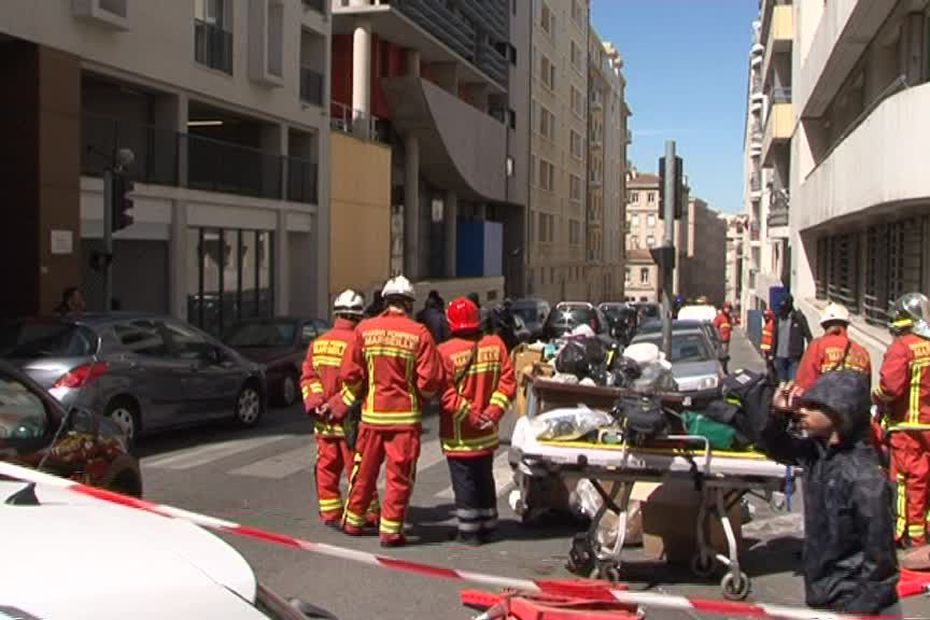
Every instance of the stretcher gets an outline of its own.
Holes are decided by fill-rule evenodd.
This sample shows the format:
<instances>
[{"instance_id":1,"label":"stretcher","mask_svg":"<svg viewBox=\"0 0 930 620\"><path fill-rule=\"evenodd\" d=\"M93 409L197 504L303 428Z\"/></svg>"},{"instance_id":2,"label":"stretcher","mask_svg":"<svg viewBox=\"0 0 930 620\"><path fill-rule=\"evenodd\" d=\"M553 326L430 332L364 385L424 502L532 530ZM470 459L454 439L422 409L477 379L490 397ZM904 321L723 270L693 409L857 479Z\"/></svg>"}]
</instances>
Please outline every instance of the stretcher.
<instances>
[{"instance_id":1,"label":"stretcher","mask_svg":"<svg viewBox=\"0 0 930 620\"><path fill-rule=\"evenodd\" d=\"M648 446L607 445L584 441L538 441L533 434L530 420L539 413L567 403L559 393L568 387L578 403L603 407L621 392L607 388L584 388L589 398L575 386L555 386L549 381L537 382L531 387L526 415L518 420L512 435L509 456L517 492L516 510L525 518L551 499L552 493L538 491L555 486L564 488L581 479L589 480L601 497L602 505L592 521L585 540L593 555L591 575L613 581L619 581L632 488L635 482L661 483L678 480L692 483L701 496L695 526L697 550L691 562L692 571L702 577L710 576L719 564L727 569L721 581L722 595L731 600L743 600L750 590L750 579L740 568L739 547L729 515L730 509L748 494L756 494L772 502L775 493L789 493L797 471L776 463L757 453L714 451L703 436L672 435L650 442ZM616 514L615 542L610 546L601 545L596 534L608 510ZM719 522L727 543L727 554L717 553L707 540L707 531L712 518ZM693 406L687 397L672 394L669 401L683 407Z\"/></svg>"}]
</instances>

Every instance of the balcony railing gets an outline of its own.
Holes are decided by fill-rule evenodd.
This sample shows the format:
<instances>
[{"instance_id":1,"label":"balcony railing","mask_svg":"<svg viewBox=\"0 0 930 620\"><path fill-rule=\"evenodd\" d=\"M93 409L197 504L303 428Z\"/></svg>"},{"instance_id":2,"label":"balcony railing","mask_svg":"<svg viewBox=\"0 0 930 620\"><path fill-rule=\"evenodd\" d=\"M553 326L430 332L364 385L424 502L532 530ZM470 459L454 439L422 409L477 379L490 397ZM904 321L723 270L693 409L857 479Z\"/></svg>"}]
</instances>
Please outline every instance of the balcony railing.
<instances>
[{"instance_id":1,"label":"balcony railing","mask_svg":"<svg viewBox=\"0 0 930 620\"><path fill-rule=\"evenodd\" d=\"M195 40L195 60L204 65L227 73L232 74L233 56L233 37L232 33L214 25L195 19L194 28Z\"/></svg>"},{"instance_id":2,"label":"balcony railing","mask_svg":"<svg viewBox=\"0 0 930 620\"><path fill-rule=\"evenodd\" d=\"M370 114L366 117L362 115L360 111L335 101L330 102L330 123L332 129L357 136L361 138L383 142L387 142L387 138L378 118Z\"/></svg>"},{"instance_id":3,"label":"balcony railing","mask_svg":"<svg viewBox=\"0 0 930 620\"><path fill-rule=\"evenodd\" d=\"M225 142L191 134L182 134L182 141L188 150L188 186L195 189L234 193L276 199L282 198L282 157L253 148Z\"/></svg>"},{"instance_id":4,"label":"balcony railing","mask_svg":"<svg viewBox=\"0 0 930 620\"><path fill-rule=\"evenodd\" d=\"M756 222L752 222L749 227L749 231L750 241L755 242L760 241L760 225Z\"/></svg>"},{"instance_id":5,"label":"balcony railing","mask_svg":"<svg viewBox=\"0 0 930 620\"><path fill-rule=\"evenodd\" d=\"M792 99L792 91L791 87L776 87L772 89L771 99L773 104L791 103Z\"/></svg>"},{"instance_id":6,"label":"balcony railing","mask_svg":"<svg viewBox=\"0 0 930 620\"><path fill-rule=\"evenodd\" d=\"M287 173L287 197L288 201L314 204L318 204L318 164L309 160L296 157L286 157Z\"/></svg>"},{"instance_id":7,"label":"balcony railing","mask_svg":"<svg viewBox=\"0 0 930 620\"><path fill-rule=\"evenodd\" d=\"M105 168L110 165L113 155L118 148L130 148L135 156L132 172L134 178L140 182L165 185L176 185L178 181L178 133L153 126L121 122L110 117L86 115L82 118L81 157L81 174L89 176L101 176Z\"/></svg>"},{"instance_id":8,"label":"balcony railing","mask_svg":"<svg viewBox=\"0 0 930 620\"><path fill-rule=\"evenodd\" d=\"M761 192L762 186L761 173L757 171L752 173L750 177L750 191L755 192Z\"/></svg>"},{"instance_id":9,"label":"balcony railing","mask_svg":"<svg viewBox=\"0 0 930 620\"><path fill-rule=\"evenodd\" d=\"M302 65L300 68L300 99L305 102L318 106L322 105L323 99L323 92L324 78L322 74L309 67Z\"/></svg>"},{"instance_id":10,"label":"balcony railing","mask_svg":"<svg viewBox=\"0 0 930 620\"><path fill-rule=\"evenodd\" d=\"M302 3L305 8L311 9L321 13L325 14L325 4L324 0L302 0Z\"/></svg>"}]
</instances>

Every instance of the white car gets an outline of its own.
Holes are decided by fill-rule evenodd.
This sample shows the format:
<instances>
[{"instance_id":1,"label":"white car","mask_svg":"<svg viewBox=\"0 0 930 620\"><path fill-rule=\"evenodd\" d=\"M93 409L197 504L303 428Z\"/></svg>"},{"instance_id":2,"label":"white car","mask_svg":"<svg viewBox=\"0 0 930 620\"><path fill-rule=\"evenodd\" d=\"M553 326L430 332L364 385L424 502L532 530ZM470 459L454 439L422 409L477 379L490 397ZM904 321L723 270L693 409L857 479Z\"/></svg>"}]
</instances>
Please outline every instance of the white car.
<instances>
[{"instance_id":1,"label":"white car","mask_svg":"<svg viewBox=\"0 0 930 620\"><path fill-rule=\"evenodd\" d=\"M717 310L714 306L708 305L691 305L682 307L679 311L677 316L678 320L690 320L704 322L713 322L717 315Z\"/></svg>"},{"instance_id":2,"label":"white car","mask_svg":"<svg viewBox=\"0 0 930 620\"><path fill-rule=\"evenodd\" d=\"M192 524L109 503L50 485L31 486L23 482L0 479L0 531L4 531L3 560L0 564L0 618L111 619L184 618L236 620L330 618L334 617L297 600L291 604L258 583L252 569L241 555L223 540Z\"/></svg>"}]
</instances>

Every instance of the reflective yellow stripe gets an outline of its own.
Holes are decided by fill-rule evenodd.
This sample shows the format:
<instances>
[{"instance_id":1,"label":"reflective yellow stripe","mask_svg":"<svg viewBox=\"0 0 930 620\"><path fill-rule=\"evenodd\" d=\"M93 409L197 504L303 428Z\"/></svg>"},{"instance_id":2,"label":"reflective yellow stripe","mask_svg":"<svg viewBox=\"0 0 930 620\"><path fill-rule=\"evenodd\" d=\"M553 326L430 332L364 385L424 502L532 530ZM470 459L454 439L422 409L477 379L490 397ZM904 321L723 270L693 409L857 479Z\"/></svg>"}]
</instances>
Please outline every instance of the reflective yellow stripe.
<instances>
[{"instance_id":1,"label":"reflective yellow stripe","mask_svg":"<svg viewBox=\"0 0 930 620\"><path fill-rule=\"evenodd\" d=\"M345 433L343 427L340 425L321 422L317 421L314 425L315 433L320 436L327 437L339 437L337 438L345 437Z\"/></svg>"},{"instance_id":2,"label":"reflective yellow stripe","mask_svg":"<svg viewBox=\"0 0 930 620\"><path fill-rule=\"evenodd\" d=\"M365 520L363 516L358 515L347 509L346 508L344 515L344 519L346 523L355 527L363 527L365 524Z\"/></svg>"},{"instance_id":3,"label":"reflective yellow stripe","mask_svg":"<svg viewBox=\"0 0 930 620\"><path fill-rule=\"evenodd\" d=\"M906 506L906 501L905 478L900 473L897 477L896 500L896 509L897 515L896 521L895 536L897 540L903 537L907 523Z\"/></svg>"},{"instance_id":4,"label":"reflective yellow stripe","mask_svg":"<svg viewBox=\"0 0 930 620\"><path fill-rule=\"evenodd\" d=\"M421 412L406 412L384 413L362 412L361 421L371 425L386 426L401 424L416 424L420 422L422 417Z\"/></svg>"},{"instance_id":5,"label":"reflective yellow stripe","mask_svg":"<svg viewBox=\"0 0 930 620\"><path fill-rule=\"evenodd\" d=\"M915 431L926 431L930 430L930 424L922 424L900 423L902 424L892 425L885 428L891 431L906 431L910 430Z\"/></svg>"},{"instance_id":6,"label":"reflective yellow stripe","mask_svg":"<svg viewBox=\"0 0 930 620\"><path fill-rule=\"evenodd\" d=\"M493 372L500 370L501 366L500 362L491 362L487 363L475 364L467 370L466 376L469 376Z\"/></svg>"},{"instance_id":7,"label":"reflective yellow stripe","mask_svg":"<svg viewBox=\"0 0 930 620\"><path fill-rule=\"evenodd\" d=\"M310 391L315 394L324 394L324 386L320 383L310 383Z\"/></svg>"},{"instance_id":8,"label":"reflective yellow stripe","mask_svg":"<svg viewBox=\"0 0 930 620\"><path fill-rule=\"evenodd\" d=\"M309 388L305 385L301 387L301 391L303 399L305 399L309 396L310 392Z\"/></svg>"},{"instance_id":9,"label":"reflective yellow stripe","mask_svg":"<svg viewBox=\"0 0 930 620\"><path fill-rule=\"evenodd\" d=\"M894 397L885 392L879 385L873 392L874 397L885 402L889 402L895 399Z\"/></svg>"},{"instance_id":10,"label":"reflective yellow stripe","mask_svg":"<svg viewBox=\"0 0 930 620\"><path fill-rule=\"evenodd\" d=\"M921 383L924 370L930 365L930 361L915 362L912 366L912 372L910 388L908 420L909 424L915 424L919 423Z\"/></svg>"},{"instance_id":11,"label":"reflective yellow stripe","mask_svg":"<svg viewBox=\"0 0 930 620\"><path fill-rule=\"evenodd\" d=\"M355 389L346 384L345 383L341 389L341 394L343 403L347 406L351 406L355 403L357 398Z\"/></svg>"},{"instance_id":12,"label":"reflective yellow stripe","mask_svg":"<svg viewBox=\"0 0 930 620\"><path fill-rule=\"evenodd\" d=\"M382 516L380 521L380 525L379 529L380 533L387 534L397 534L401 533L403 525L402 522L388 520Z\"/></svg>"},{"instance_id":13,"label":"reflective yellow stripe","mask_svg":"<svg viewBox=\"0 0 930 620\"><path fill-rule=\"evenodd\" d=\"M314 358L313 362L315 368L324 367L340 367L342 363L342 357L326 356L319 356Z\"/></svg>"},{"instance_id":14,"label":"reflective yellow stripe","mask_svg":"<svg viewBox=\"0 0 930 620\"><path fill-rule=\"evenodd\" d=\"M334 499L319 499L319 506L320 512L329 512L342 511L343 503L341 498Z\"/></svg>"},{"instance_id":15,"label":"reflective yellow stripe","mask_svg":"<svg viewBox=\"0 0 930 620\"><path fill-rule=\"evenodd\" d=\"M447 452L458 452L462 453L483 450L490 448L495 447L499 444L499 439L496 431L494 434L482 437L465 439L456 438L456 440L442 440L442 449Z\"/></svg>"},{"instance_id":16,"label":"reflective yellow stripe","mask_svg":"<svg viewBox=\"0 0 930 620\"><path fill-rule=\"evenodd\" d=\"M509 398L501 392L494 392L490 399L490 403L496 405L505 411L509 408L511 403Z\"/></svg>"},{"instance_id":17,"label":"reflective yellow stripe","mask_svg":"<svg viewBox=\"0 0 930 620\"><path fill-rule=\"evenodd\" d=\"M394 347L382 346L365 348L365 354L369 359L373 357L385 357L407 359L415 359L415 354L411 351Z\"/></svg>"}]
</instances>

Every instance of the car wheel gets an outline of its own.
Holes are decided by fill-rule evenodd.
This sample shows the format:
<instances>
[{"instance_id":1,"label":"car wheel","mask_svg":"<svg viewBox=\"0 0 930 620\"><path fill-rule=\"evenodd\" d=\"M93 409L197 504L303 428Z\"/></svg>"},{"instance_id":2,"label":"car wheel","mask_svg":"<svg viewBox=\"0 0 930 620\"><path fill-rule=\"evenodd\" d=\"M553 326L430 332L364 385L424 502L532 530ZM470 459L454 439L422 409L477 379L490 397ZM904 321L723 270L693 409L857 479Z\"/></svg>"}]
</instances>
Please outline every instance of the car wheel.
<instances>
[{"instance_id":1,"label":"car wheel","mask_svg":"<svg viewBox=\"0 0 930 620\"><path fill-rule=\"evenodd\" d=\"M297 385L298 381L297 376L293 373L288 373L283 377L279 399L283 406L288 407L294 404L298 398L298 389Z\"/></svg>"},{"instance_id":2,"label":"car wheel","mask_svg":"<svg viewBox=\"0 0 930 620\"><path fill-rule=\"evenodd\" d=\"M261 396L258 389L253 384L247 384L240 392L236 400L235 411L235 417L237 422L243 426L250 427L257 424L262 414L262 407Z\"/></svg>"},{"instance_id":3,"label":"car wheel","mask_svg":"<svg viewBox=\"0 0 930 620\"><path fill-rule=\"evenodd\" d=\"M104 415L118 425L124 432L128 442L131 446L135 442L139 427L140 429L138 408L134 402L126 398L120 398L112 401L108 406Z\"/></svg>"}]
</instances>

